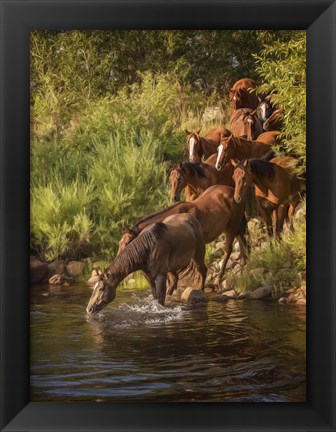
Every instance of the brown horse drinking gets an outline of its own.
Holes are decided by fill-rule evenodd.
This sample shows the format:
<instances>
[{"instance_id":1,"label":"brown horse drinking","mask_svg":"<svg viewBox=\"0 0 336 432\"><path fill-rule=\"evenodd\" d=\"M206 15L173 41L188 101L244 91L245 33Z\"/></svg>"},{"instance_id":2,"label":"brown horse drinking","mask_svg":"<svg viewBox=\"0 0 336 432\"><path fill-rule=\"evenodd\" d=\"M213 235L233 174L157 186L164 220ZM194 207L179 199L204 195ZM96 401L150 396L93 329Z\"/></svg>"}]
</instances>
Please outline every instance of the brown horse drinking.
<instances>
[{"instance_id":1,"label":"brown horse drinking","mask_svg":"<svg viewBox=\"0 0 336 432\"><path fill-rule=\"evenodd\" d=\"M228 136L232 133L225 128L220 127L211 130L203 137L199 136L200 130L194 131L185 130L187 137L187 142L189 158L189 161L194 163L201 162L203 155L206 159L211 155L217 152L217 148L220 142L222 135Z\"/></svg>"},{"instance_id":2,"label":"brown horse drinking","mask_svg":"<svg viewBox=\"0 0 336 432\"><path fill-rule=\"evenodd\" d=\"M288 216L291 229L295 209L300 199L300 193L304 187L304 182L291 172L292 168L296 161L293 157L275 157L269 162L258 159L247 160L243 162L230 161L235 167L233 178L235 185L235 190L234 197L235 201L239 203L243 194L244 195L253 182L255 185L255 193L261 215L266 222L268 233L276 237L282 231L284 219L286 217L288 205L289 205Z\"/></svg>"},{"instance_id":3,"label":"brown horse drinking","mask_svg":"<svg viewBox=\"0 0 336 432\"><path fill-rule=\"evenodd\" d=\"M257 141L249 141L242 138L237 138L232 136L228 137L222 137L221 142L218 148L218 152L216 164L216 169L221 170L227 163L231 159L235 159L242 160L252 158L259 158L266 155L267 153L271 151L271 145L266 143L262 143Z\"/></svg>"},{"instance_id":4,"label":"brown horse drinking","mask_svg":"<svg viewBox=\"0 0 336 432\"><path fill-rule=\"evenodd\" d=\"M130 229L124 232L119 244L119 249L118 254L122 252L128 243L132 242L146 226L156 222L160 222L168 216L173 214L184 213L188 213L194 215L199 222L202 228L205 243L209 243L217 239L220 234L225 233L226 237L224 249L224 257L217 281L221 281L228 260L232 250L232 244L235 236L239 242L242 259L246 258L247 245L245 237L246 225L246 220L244 215L245 205L243 201L238 203L233 199L234 189L228 186L222 185L216 185L209 188L199 197L194 202L181 202L161 211L150 215L140 220Z\"/></svg>"},{"instance_id":5,"label":"brown horse drinking","mask_svg":"<svg viewBox=\"0 0 336 432\"><path fill-rule=\"evenodd\" d=\"M189 202L193 201L202 194L205 190L211 186L220 184L234 187L234 183L232 179L233 169L231 164L226 165L223 170L219 171L213 166L216 160L216 155L214 154L203 163L198 163L184 162L173 168L170 173L171 195L172 200L176 202L180 200L181 193L185 188L185 200ZM207 163L207 161L211 161L212 165Z\"/></svg>"},{"instance_id":6,"label":"brown horse drinking","mask_svg":"<svg viewBox=\"0 0 336 432\"><path fill-rule=\"evenodd\" d=\"M262 123L252 109L246 108L240 108L232 113L230 120L230 129L233 136L246 138L248 140L253 140L257 138L263 131L263 127Z\"/></svg>"},{"instance_id":7,"label":"brown horse drinking","mask_svg":"<svg viewBox=\"0 0 336 432\"><path fill-rule=\"evenodd\" d=\"M205 247L202 230L200 225L196 218L189 214L183 213L168 217L161 222L152 224L143 230L135 240L126 246L123 252L114 259L95 286L87 307L87 313L95 313L102 309L116 297L116 288L126 276L135 271L143 270L150 279L153 290L153 295L162 306L165 302L167 272L176 273L190 265L192 259L201 277L201 289L204 289L204 285L207 269L204 263Z\"/></svg>"}]
</instances>

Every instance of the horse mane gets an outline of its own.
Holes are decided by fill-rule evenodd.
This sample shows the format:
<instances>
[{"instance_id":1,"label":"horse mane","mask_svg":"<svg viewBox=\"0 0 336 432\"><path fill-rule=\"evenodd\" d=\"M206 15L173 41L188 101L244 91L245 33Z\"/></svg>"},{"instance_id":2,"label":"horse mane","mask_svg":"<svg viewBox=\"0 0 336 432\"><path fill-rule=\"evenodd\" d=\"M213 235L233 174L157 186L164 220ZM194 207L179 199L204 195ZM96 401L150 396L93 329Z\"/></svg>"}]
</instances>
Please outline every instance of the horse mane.
<instances>
[{"instance_id":1,"label":"horse mane","mask_svg":"<svg viewBox=\"0 0 336 432\"><path fill-rule=\"evenodd\" d=\"M273 178L275 174L274 168L273 164L265 160L259 159L250 159L249 161L249 165L252 173L253 173L261 177Z\"/></svg>"},{"instance_id":2,"label":"horse mane","mask_svg":"<svg viewBox=\"0 0 336 432\"><path fill-rule=\"evenodd\" d=\"M179 166L177 168L183 169L181 170L185 172L185 173L189 173L188 172L193 176L197 175L200 177L206 178L205 174L204 173L204 169L202 165L198 163L184 162Z\"/></svg>"},{"instance_id":3,"label":"horse mane","mask_svg":"<svg viewBox=\"0 0 336 432\"><path fill-rule=\"evenodd\" d=\"M161 222L155 223L147 229L143 230L133 241L128 244L125 248L111 263L106 270L107 274L112 273L125 273L134 271L136 265L144 263L148 257L150 249L162 239L167 229L166 225Z\"/></svg>"}]
</instances>

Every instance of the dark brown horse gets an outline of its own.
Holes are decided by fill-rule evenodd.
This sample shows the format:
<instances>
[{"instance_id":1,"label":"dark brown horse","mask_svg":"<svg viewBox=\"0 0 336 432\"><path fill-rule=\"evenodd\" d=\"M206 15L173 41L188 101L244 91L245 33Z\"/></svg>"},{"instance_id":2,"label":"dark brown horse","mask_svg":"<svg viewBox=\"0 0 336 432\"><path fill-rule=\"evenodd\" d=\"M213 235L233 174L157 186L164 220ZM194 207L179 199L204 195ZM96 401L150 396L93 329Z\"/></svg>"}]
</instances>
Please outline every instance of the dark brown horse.
<instances>
[{"instance_id":1,"label":"dark brown horse","mask_svg":"<svg viewBox=\"0 0 336 432\"><path fill-rule=\"evenodd\" d=\"M253 140L257 138L263 131L263 127L262 123L252 109L246 108L241 108L232 112L230 119L230 129L234 137L241 137L245 138L249 140Z\"/></svg>"},{"instance_id":2,"label":"dark brown horse","mask_svg":"<svg viewBox=\"0 0 336 432\"><path fill-rule=\"evenodd\" d=\"M185 190L185 199L187 203L193 201L203 193L207 189L211 186L220 184L234 187L234 183L232 179L233 169L232 165L228 164L220 171L215 169L216 154L214 154L203 163L198 163L184 162L173 168L170 173L171 197L175 202L180 200L180 196L184 188ZM209 160L211 164L206 163Z\"/></svg>"},{"instance_id":3,"label":"dark brown horse","mask_svg":"<svg viewBox=\"0 0 336 432\"><path fill-rule=\"evenodd\" d=\"M216 169L221 170L227 163L231 159L235 159L242 160L252 158L259 158L266 155L267 153L271 151L271 145L269 144L256 141L249 141L242 138L237 138L232 136L228 137L222 137L221 142L218 148L218 154L216 164Z\"/></svg>"},{"instance_id":4,"label":"dark brown horse","mask_svg":"<svg viewBox=\"0 0 336 432\"><path fill-rule=\"evenodd\" d=\"M234 84L230 90L229 96L231 108L231 113L236 110L240 108L250 108L253 110L257 108L259 100L255 91L256 86L256 82L252 79L248 78L244 78L239 80Z\"/></svg>"},{"instance_id":5,"label":"dark brown horse","mask_svg":"<svg viewBox=\"0 0 336 432\"><path fill-rule=\"evenodd\" d=\"M187 137L187 142L189 158L189 161L194 163L201 162L203 156L206 158L215 153L220 142L222 135L228 136L232 133L225 128L219 127L209 131L204 137L200 137L200 130L194 131L185 130Z\"/></svg>"},{"instance_id":6,"label":"dark brown horse","mask_svg":"<svg viewBox=\"0 0 336 432\"><path fill-rule=\"evenodd\" d=\"M293 173L293 167L296 161L293 157L275 157L269 162L258 159L247 160L243 162L230 161L235 167L233 178L235 185L235 189L234 198L237 203L240 203L242 195L245 195L247 189L254 183L256 197L261 215L266 222L268 233L276 237L282 231L284 220L287 214L287 209L289 205L288 216L291 229L295 209L300 199L300 193L304 187L304 182Z\"/></svg>"},{"instance_id":7,"label":"dark brown horse","mask_svg":"<svg viewBox=\"0 0 336 432\"><path fill-rule=\"evenodd\" d=\"M87 313L93 313L98 312L114 299L116 295L116 288L126 276L135 271L142 270L146 273L151 282L153 295L161 305L165 304L167 272L175 273L189 266L191 260L194 263L201 277L201 289L204 289L204 285L207 269L204 263L205 247L201 226L195 217L190 214L183 213L168 217L161 222L152 224L144 229L134 241L127 245L123 252L114 259L95 286L87 307Z\"/></svg>"},{"instance_id":8,"label":"dark brown horse","mask_svg":"<svg viewBox=\"0 0 336 432\"><path fill-rule=\"evenodd\" d=\"M282 125L284 109L282 107L277 109L266 119L266 120L263 124L263 128L265 131L269 131L276 130L282 127Z\"/></svg>"},{"instance_id":9,"label":"dark brown horse","mask_svg":"<svg viewBox=\"0 0 336 432\"><path fill-rule=\"evenodd\" d=\"M222 185L216 185L209 188L199 197L194 202L181 202L163 210L145 217L139 221L131 228L124 233L119 243L119 247L118 254L122 252L127 244L133 241L145 227L153 223L161 221L170 215L181 213L189 213L195 216L199 222L202 228L205 243L209 243L217 239L220 234L225 233L226 237L224 249L224 258L217 281L221 281L228 260L232 250L232 244L235 236L239 242L242 259L246 258L247 245L245 237L246 227L246 220L244 214L245 206L244 202L238 203L233 199L234 189L228 186Z\"/></svg>"}]
</instances>

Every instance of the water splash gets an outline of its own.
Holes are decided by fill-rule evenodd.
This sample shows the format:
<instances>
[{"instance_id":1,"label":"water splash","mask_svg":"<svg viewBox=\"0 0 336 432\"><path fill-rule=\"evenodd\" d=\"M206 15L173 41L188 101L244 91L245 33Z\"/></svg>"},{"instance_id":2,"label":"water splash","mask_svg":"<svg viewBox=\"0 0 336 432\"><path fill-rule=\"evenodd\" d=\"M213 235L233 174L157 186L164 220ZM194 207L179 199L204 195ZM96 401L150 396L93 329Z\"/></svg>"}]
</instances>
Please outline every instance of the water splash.
<instances>
[{"instance_id":1,"label":"water splash","mask_svg":"<svg viewBox=\"0 0 336 432\"><path fill-rule=\"evenodd\" d=\"M173 321L182 319L182 318L187 311L180 305L170 305L169 307L160 305L157 300L154 299L152 295L145 297L139 297L132 293L132 301L130 304L124 303L113 309L112 310L104 311L96 315L95 318L106 326L113 326L114 329L121 328L134 327L146 325L161 325Z\"/></svg>"}]
</instances>

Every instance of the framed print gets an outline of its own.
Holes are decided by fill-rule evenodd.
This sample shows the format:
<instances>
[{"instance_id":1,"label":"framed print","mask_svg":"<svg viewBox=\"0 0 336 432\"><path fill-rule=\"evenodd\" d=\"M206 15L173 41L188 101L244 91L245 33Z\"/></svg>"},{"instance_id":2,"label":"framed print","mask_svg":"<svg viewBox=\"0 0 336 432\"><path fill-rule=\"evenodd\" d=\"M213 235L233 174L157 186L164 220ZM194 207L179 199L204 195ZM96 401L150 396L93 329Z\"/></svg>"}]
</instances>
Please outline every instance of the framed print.
<instances>
[{"instance_id":1,"label":"framed print","mask_svg":"<svg viewBox=\"0 0 336 432\"><path fill-rule=\"evenodd\" d=\"M335 81L335 1L270 2L196 0L173 3L157 1L5 1L1 5L1 431L70 430L294 430L335 431ZM179 204L178 175L202 175L207 168L216 177L225 167L230 168L229 183L218 186L218 178L202 190L185 188L186 204ZM175 302L180 273L192 261L204 291L184 287L182 299L195 297L194 305ZM218 141L214 152L197 154L203 132L198 126L215 129L207 144ZM201 199L220 192L235 204L218 210ZM246 241L245 200L251 183L255 185L256 202L248 211L248 245ZM93 269L94 285L72 284L75 277ZM144 288L134 295L132 289L140 284L134 273L137 269L145 271ZM272 149L257 138L266 133L273 134ZM30 287L33 255L35 277L46 284ZM132 241L123 248L123 239L117 245L124 226ZM278 191L281 185L287 198L271 197L264 190ZM307 207L307 231L297 215ZM278 77L290 75L295 91ZM242 110L240 133L233 117ZM278 114L273 131L269 132L272 114ZM212 247L208 246L222 232L227 234ZM305 303L307 282L307 308L286 303ZM272 203L273 224L265 201ZM163 213L173 219L155 220ZM115 291L124 278L124 290ZM243 252L251 248L247 263ZM110 263L109 255L121 254ZM277 135L284 123L288 129ZM216 153L211 170L209 159ZM256 217L258 210L264 223Z\"/></svg>"}]
</instances>

